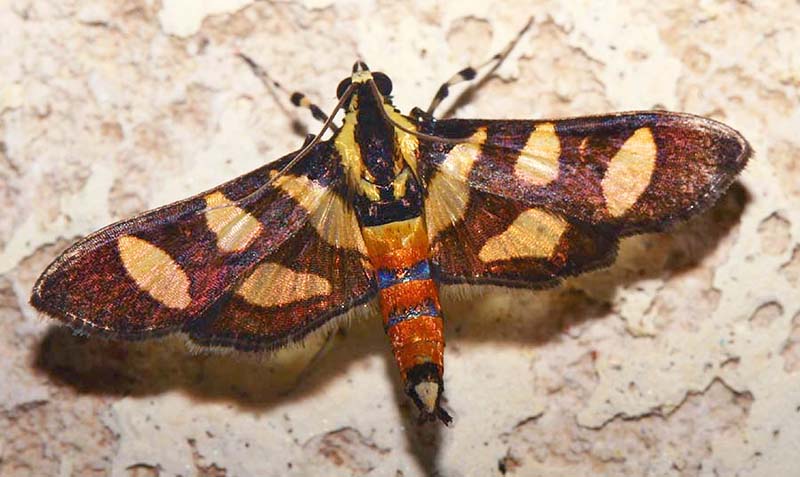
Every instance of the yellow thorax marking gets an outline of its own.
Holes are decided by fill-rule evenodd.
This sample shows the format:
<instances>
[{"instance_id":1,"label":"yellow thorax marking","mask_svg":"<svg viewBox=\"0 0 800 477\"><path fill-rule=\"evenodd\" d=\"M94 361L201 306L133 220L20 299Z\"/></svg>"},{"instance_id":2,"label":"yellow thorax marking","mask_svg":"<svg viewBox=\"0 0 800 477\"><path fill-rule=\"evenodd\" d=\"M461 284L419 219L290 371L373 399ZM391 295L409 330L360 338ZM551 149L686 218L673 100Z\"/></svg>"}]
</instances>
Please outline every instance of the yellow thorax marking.
<instances>
[{"instance_id":1,"label":"yellow thorax marking","mask_svg":"<svg viewBox=\"0 0 800 477\"><path fill-rule=\"evenodd\" d=\"M418 137L408 133L398 128L394 128L396 149L399 150L402 158L409 166L415 175L417 175L417 156L419 144ZM412 131L417 131L416 126L404 116L396 111L392 105L384 104L384 108L387 114L391 119L405 128ZM396 164L400 162L396 160ZM402 171L402 163L400 168Z\"/></svg>"},{"instance_id":2,"label":"yellow thorax marking","mask_svg":"<svg viewBox=\"0 0 800 477\"><path fill-rule=\"evenodd\" d=\"M366 82L372 79L372 75L370 71L364 70L353 73L351 77L351 81L353 84Z\"/></svg>"},{"instance_id":3,"label":"yellow thorax marking","mask_svg":"<svg viewBox=\"0 0 800 477\"><path fill-rule=\"evenodd\" d=\"M380 193L376 185L364 179L360 179L358 184L361 191L370 201L375 202L380 201Z\"/></svg>"},{"instance_id":4,"label":"yellow thorax marking","mask_svg":"<svg viewBox=\"0 0 800 477\"><path fill-rule=\"evenodd\" d=\"M359 191L371 201L376 201L380 200L380 194L374 183L375 179L365 166L355 135L355 130L357 123L358 97L354 96L344 119L343 125L334 138L334 145L340 156L349 185L353 189ZM417 175L417 157L419 142L417 137L394 126L395 157L393 159L393 170L397 176L394 182L395 192L395 198L399 199L405 195L406 185L408 174L402 171L407 163L414 175ZM384 110L391 119L405 128L412 131L416 131L416 126L404 116L396 111L392 105L383 103ZM351 81L356 82L355 76L361 73L356 73Z\"/></svg>"},{"instance_id":5,"label":"yellow thorax marking","mask_svg":"<svg viewBox=\"0 0 800 477\"><path fill-rule=\"evenodd\" d=\"M352 104L350 110L346 113L342 127L336 135L334 141L334 145L340 156L342 165L345 170L349 186L355 190L360 190L369 196L369 184L362 184L362 178L367 176L367 179L372 179L366 169L362 160L360 150L355 138L355 129L357 122L357 104L355 108ZM352 102L357 103L357 97L353 97ZM374 192L377 194L377 188Z\"/></svg>"},{"instance_id":6,"label":"yellow thorax marking","mask_svg":"<svg viewBox=\"0 0 800 477\"><path fill-rule=\"evenodd\" d=\"M406 194L406 188L410 173L408 169L404 169L401 173L397 175L393 183L394 198L397 200L402 199Z\"/></svg>"}]
</instances>

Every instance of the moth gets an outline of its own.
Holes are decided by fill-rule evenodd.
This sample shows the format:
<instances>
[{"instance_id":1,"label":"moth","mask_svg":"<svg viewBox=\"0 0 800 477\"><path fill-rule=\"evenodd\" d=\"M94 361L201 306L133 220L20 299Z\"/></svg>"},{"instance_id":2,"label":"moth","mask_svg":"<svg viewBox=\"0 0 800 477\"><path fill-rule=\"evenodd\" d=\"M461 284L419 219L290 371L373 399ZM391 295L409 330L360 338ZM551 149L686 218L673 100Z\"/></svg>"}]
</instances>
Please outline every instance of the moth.
<instances>
[{"instance_id":1,"label":"moth","mask_svg":"<svg viewBox=\"0 0 800 477\"><path fill-rule=\"evenodd\" d=\"M138 340L179 332L198 345L250 351L276 350L329 326L336 326L350 312L376 302L407 393L419 409L421 419L449 423L452 419L442 405L444 336L439 291L445 285L488 285L533 289L552 287L564 278L611 264L621 237L660 230L710 207L747 163L751 149L740 133L721 123L693 115L659 111L643 111L559 120L436 119L432 113L455 83L475 78L476 68L465 68L440 88L427 112L416 108L406 116L392 105L392 80L359 61L337 88L338 105L329 117L300 93L292 94L292 103L309 108L325 125L298 150L210 190L105 227L72 245L45 270L33 288L31 305L80 332L118 339ZM337 111L344 110L342 125L333 124ZM265 74L254 62L243 56L257 74ZM499 62L513 44L489 62Z\"/></svg>"}]
</instances>

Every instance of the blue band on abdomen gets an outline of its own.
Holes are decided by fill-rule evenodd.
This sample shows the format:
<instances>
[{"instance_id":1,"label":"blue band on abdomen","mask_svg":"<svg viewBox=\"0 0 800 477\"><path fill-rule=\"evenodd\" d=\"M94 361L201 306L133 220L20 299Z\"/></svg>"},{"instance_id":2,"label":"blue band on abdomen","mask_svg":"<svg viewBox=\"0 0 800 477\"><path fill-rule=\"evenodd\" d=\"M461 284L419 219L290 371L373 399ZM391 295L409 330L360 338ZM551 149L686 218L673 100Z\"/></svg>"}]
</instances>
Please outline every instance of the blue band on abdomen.
<instances>
[{"instance_id":1,"label":"blue band on abdomen","mask_svg":"<svg viewBox=\"0 0 800 477\"><path fill-rule=\"evenodd\" d=\"M396 314L391 315L385 325L385 330L388 331L393 326L400 322L419 317L424 316L439 317L440 315L439 307L431 300L425 300L423 303L410 309L404 310Z\"/></svg>"},{"instance_id":2,"label":"blue band on abdomen","mask_svg":"<svg viewBox=\"0 0 800 477\"><path fill-rule=\"evenodd\" d=\"M378 289L384 289L400 283L416 280L430 279L431 275L428 260L421 260L410 267L398 269L380 269L377 271Z\"/></svg>"}]
</instances>

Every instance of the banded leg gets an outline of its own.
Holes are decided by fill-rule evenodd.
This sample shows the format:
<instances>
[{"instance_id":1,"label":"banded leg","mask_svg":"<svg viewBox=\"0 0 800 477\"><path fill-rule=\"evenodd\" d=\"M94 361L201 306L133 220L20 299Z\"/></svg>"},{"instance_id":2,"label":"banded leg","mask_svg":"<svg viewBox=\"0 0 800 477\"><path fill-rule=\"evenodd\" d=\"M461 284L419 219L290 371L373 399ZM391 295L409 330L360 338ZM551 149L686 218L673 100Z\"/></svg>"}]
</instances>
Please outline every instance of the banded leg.
<instances>
[{"instance_id":1,"label":"banded leg","mask_svg":"<svg viewBox=\"0 0 800 477\"><path fill-rule=\"evenodd\" d=\"M264 68L259 65L251 58L241 53L236 53L251 69L256 76L268 87L273 87L279 90L290 98L291 103L296 106L309 109L313 117L323 123L328 120L328 115L322 111L320 107L310 101L306 95L300 92L290 92L278 82L269 75ZM331 128L335 131L339 130L337 126L331 124Z\"/></svg>"},{"instance_id":2,"label":"banded leg","mask_svg":"<svg viewBox=\"0 0 800 477\"><path fill-rule=\"evenodd\" d=\"M461 70L440 86L430 104L428 108L424 113L416 107L412 114L419 116L424 116L431 117L434 111L449 94L450 88L455 85L472 80L477 76L478 71L492 64L491 70L495 69L504 61L521 38L524 33L529 29L533 22L532 16L526 24L504 50L496 54L486 61L475 67L468 67Z\"/></svg>"}]
</instances>

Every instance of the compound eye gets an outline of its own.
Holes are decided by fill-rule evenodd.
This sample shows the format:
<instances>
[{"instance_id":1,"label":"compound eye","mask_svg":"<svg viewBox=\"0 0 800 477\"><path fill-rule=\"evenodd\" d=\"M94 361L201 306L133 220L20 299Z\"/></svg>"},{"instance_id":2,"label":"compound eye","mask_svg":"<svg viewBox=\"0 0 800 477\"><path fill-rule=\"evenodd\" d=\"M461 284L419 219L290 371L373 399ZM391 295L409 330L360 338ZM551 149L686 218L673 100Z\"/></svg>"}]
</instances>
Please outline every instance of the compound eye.
<instances>
[{"instance_id":1,"label":"compound eye","mask_svg":"<svg viewBox=\"0 0 800 477\"><path fill-rule=\"evenodd\" d=\"M392 90L392 82L388 76L381 72L373 72L372 76L380 93L385 96L390 95Z\"/></svg>"},{"instance_id":2,"label":"compound eye","mask_svg":"<svg viewBox=\"0 0 800 477\"><path fill-rule=\"evenodd\" d=\"M337 98L340 99L344 94L351 84L351 80L350 78L346 78L340 82L337 88Z\"/></svg>"}]
</instances>

